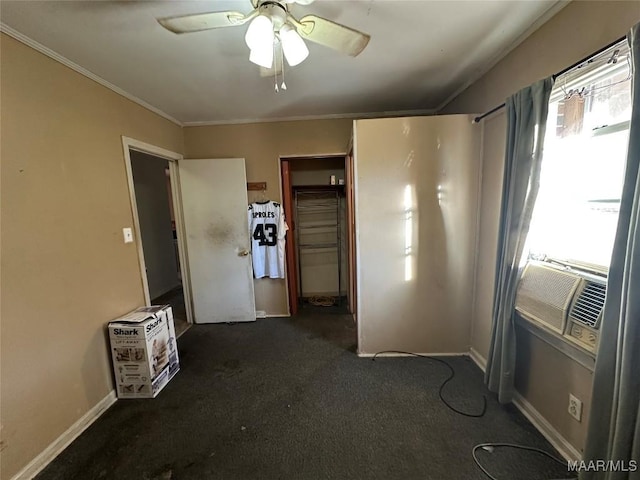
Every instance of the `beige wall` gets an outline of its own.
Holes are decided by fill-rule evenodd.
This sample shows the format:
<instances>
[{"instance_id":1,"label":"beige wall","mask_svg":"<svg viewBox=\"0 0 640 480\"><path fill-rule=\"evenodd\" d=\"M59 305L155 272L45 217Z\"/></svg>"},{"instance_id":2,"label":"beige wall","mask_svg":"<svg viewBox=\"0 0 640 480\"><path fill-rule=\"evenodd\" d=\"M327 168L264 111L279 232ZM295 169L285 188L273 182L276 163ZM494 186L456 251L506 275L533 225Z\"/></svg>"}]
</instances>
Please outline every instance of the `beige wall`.
<instances>
[{"instance_id":1,"label":"beige wall","mask_svg":"<svg viewBox=\"0 0 640 480\"><path fill-rule=\"evenodd\" d=\"M143 291L135 244L123 244L122 227L133 225L121 140L122 134L178 152L182 150L182 129L11 38L0 35L1 73L1 233L2 281L1 392L2 455L0 477L9 479L112 390L112 377L104 327L108 321L144 303Z\"/></svg>"},{"instance_id":2,"label":"beige wall","mask_svg":"<svg viewBox=\"0 0 640 480\"><path fill-rule=\"evenodd\" d=\"M480 146L480 130L472 125L467 115L453 116L382 119L355 121L356 209L358 262L360 289L358 318L359 328L359 353L371 354L384 350L398 350L426 353L451 353L468 351L470 331Z\"/></svg>"},{"instance_id":3,"label":"beige wall","mask_svg":"<svg viewBox=\"0 0 640 480\"><path fill-rule=\"evenodd\" d=\"M498 233L498 228L501 199L505 146L506 138L506 118L503 111L485 120L478 128L482 129L483 135L482 163L478 241L475 278L475 291L471 339L471 348L476 350L485 360L488 356L491 328Z\"/></svg>"},{"instance_id":4,"label":"beige wall","mask_svg":"<svg viewBox=\"0 0 640 480\"><path fill-rule=\"evenodd\" d=\"M247 182L267 182L267 197L273 200L281 201L279 156L302 156L346 153L352 127L352 120L330 120L264 123L239 125L188 127L184 129L185 158L224 158L237 157L246 158ZM256 309L264 311L269 315L286 315L288 311L285 279L260 279L255 281ZM259 199L261 193L249 192L249 202Z\"/></svg>"},{"instance_id":5,"label":"beige wall","mask_svg":"<svg viewBox=\"0 0 640 480\"><path fill-rule=\"evenodd\" d=\"M575 1L568 5L480 79L443 109L443 113L481 113L503 102L505 98L526 85L568 67L593 52L625 35L631 26L640 21L640 3L636 1ZM566 414L569 393L573 393L583 400L585 412L588 413L591 393L591 373L526 331L519 331L520 336L516 382L518 390L577 451L583 449L586 430L586 415L580 424ZM483 357L487 357L489 348L498 227L506 134L506 117L502 111L484 120L480 225L476 277L476 293L472 326L471 347Z\"/></svg>"}]
</instances>

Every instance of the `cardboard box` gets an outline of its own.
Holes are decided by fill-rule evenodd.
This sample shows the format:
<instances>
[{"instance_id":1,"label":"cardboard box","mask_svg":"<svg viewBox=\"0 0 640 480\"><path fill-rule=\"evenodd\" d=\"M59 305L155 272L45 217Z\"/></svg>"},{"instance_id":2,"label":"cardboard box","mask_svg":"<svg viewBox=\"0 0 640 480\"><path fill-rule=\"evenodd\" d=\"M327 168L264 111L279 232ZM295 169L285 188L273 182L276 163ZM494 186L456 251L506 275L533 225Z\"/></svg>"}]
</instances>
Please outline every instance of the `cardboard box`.
<instances>
[{"instance_id":1,"label":"cardboard box","mask_svg":"<svg viewBox=\"0 0 640 480\"><path fill-rule=\"evenodd\" d=\"M179 370L179 363L172 311L169 305L142 307L108 324L117 394L119 398L155 398L168 382Z\"/></svg>"}]
</instances>

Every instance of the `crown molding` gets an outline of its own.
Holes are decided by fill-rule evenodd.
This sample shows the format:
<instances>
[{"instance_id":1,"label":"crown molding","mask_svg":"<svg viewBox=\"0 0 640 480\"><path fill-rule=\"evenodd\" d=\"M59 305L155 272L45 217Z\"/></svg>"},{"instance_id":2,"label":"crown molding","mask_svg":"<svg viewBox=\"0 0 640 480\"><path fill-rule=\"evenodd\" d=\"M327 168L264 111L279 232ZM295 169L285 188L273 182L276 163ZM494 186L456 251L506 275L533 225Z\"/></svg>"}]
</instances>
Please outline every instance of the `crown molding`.
<instances>
[{"instance_id":1,"label":"crown molding","mask_svg":"<svg viewBox=\"0 0 640 480\"><path fill-rule=\"evenodd\" d=\"M572 0L559 0L551 6L544 12L520 35L506 48L499 52L492 62L487 63L485 67L479 70L442 102L435 110L440 113L445 107L482 77L491 71L494 67L528 38L536 31L569 4Z\"/></svg>"},{"instance_id":2,"label":"crown molding","mask_svg":"<svg viewBox=\"0 0 640 480\"><path fill-rule=\"evenodd\" d=\"M358 120L361 119L386 118L410 116L427 116L436 114L437 109L421 109L419 110L411 110L391 111L341 114L312 115L270 118L261 118L230 120L204 121L183 122L183 127L217 126L243 124L270 123L319 120L346 119Z\"/></svg>"},{"instance_id":3,"label":"crown molding","mask_svg":"<svg viewBox=\"0 0 640 480\"><path fill-rule=\"evenodd\" d=\"M60 54L43 45L9 26L4 23L0 22L0 32L4 33L18 41L26 45L73 70L133 102L154 113L168 120L177 125L182 127L183 123L173 117L165 112L137 97L129 93L117 86L77 64Z\"/></svg>"}]
</instances>

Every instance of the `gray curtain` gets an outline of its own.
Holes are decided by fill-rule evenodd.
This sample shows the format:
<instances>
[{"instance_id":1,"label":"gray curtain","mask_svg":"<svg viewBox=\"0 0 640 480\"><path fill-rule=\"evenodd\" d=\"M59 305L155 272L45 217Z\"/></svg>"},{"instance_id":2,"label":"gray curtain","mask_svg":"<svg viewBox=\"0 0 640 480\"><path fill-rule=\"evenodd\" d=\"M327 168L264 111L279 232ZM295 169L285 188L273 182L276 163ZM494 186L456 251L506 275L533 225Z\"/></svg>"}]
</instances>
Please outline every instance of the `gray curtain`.
<instances>
[{"instance_id":1,"label":"gray curtain","mask_svg":"<svg viewBox=\"0 0 640 480\"><path fill-rule=\"evenodd\" d=\"M485 382L490 390L497 393L500 403L507 403L512 400L514 389L515 348L515 331L513 321L517 281L519 277L519 263L522 255L539 186L540 170L549 99L554 79L550 77L523 89L507 99L507 137L496 269L491 342L485 377Z\"/></svg>"},{"instance_id":2,"label":"gray curtain","mask_svg":"<svg viewBox=\"0 0 640 480\"><path fill-rule=\"evenodd\" d=\"M584 480L640 480L640 80L637 75L640 70L640 23L632 29L628 37L631 45L633 69L632 100L633 104L627 161L616 236L608 278L607 292L601 326L600 339L595 368L591 412L589 420L587 441L583 459L588 462L600 460L625 462L621 465L629 469L631 459L637 462L637 471L581 472L579 479Z\"/></svg>"}]
</instances>

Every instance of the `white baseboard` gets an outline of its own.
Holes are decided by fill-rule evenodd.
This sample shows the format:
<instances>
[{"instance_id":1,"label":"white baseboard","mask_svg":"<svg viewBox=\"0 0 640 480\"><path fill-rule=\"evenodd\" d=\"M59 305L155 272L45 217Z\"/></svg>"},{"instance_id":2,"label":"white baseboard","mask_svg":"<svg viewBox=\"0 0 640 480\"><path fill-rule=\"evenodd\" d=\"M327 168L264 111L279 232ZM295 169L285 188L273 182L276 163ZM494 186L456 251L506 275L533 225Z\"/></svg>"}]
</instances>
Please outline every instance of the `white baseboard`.
<instances>
[{"instance_id":1,"label":"white baseboard","mask_svg":"<svg viewBox=\"0 0 640 480\"><path fill-rule=\"evenodd\" d=\"M517 391L514 396L513 403L520 411L538 430L566 460L582 460L582 454L574 447L526 400Z\"/></svg>"},{"instance_id":2,"label":"white baseboard","mask_svg":"<svg viewBox=\"0 0 640 480\"><path fill-rule=\"evenodd\" d=\"M469 356L484 373L486 371L486 367L487 361L481 354L471 347L470 350L468 354Z\"/></svg>"},{"instance_id":3,"label":"white baseboard","mask_svg":"<svg viewBox=\"0 0 640 480\"><path fill-rule=\"evenodd\" d=\"M443 356L468 356L468 352L450 353L440 353L442 352L434 353L423 353L415 352L414 355L409 354L401 353L390 352L377 354L373 353L366 353L358 352L357 355L364 358L379 357L410 357L415 355L430 356L438 357Z\"/></svg>"},{"instance_id":4,"label":"white baseboard","mask_svg":"<svg viewBox=\"0 0 640 480\"><path fill-rule=\"evenodd\" d=\"M37 456L10 480L31 480L39 473L96 420L111 406L115 403L117 399L115 390L113 390L101 400Z\"/></svg>"},{"instance_id":5,"label":"white baseboard","mask_svg":"<svg viewBox=\"0 0 640 480\"><path fill-rule=\"evenodd\" d=\"M266 311L262 310L257 310L256 313L256 319L273 318L280 318L289 317L292 316L288 313L267 314Z\"/></svg>"}]
</instances>

